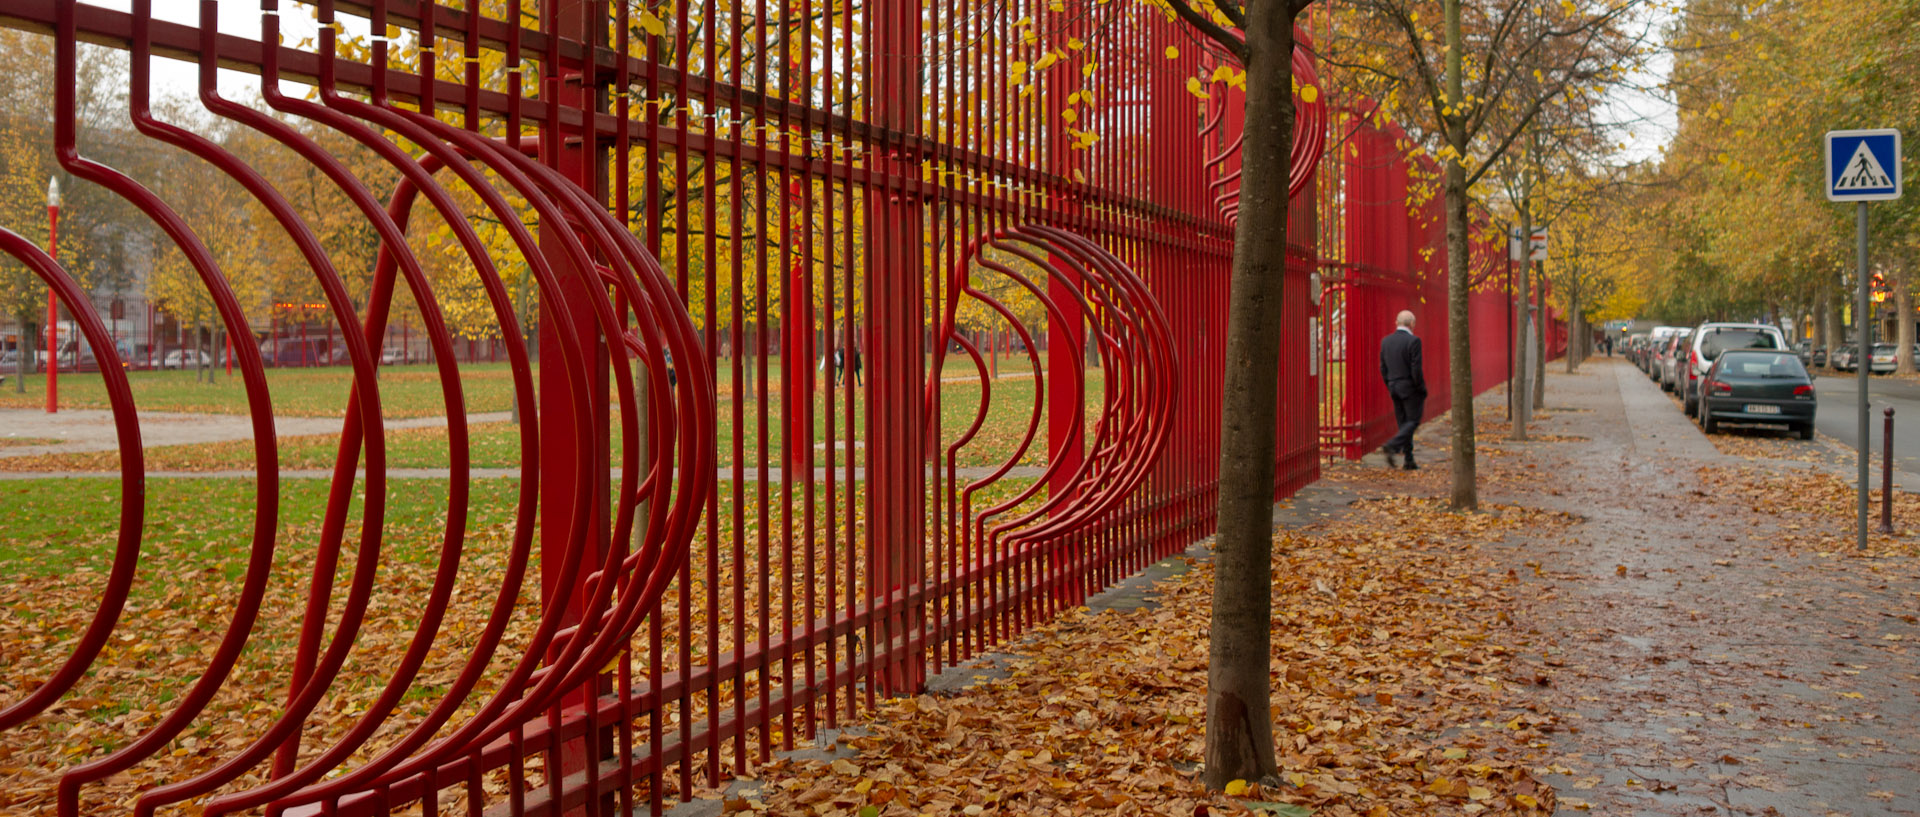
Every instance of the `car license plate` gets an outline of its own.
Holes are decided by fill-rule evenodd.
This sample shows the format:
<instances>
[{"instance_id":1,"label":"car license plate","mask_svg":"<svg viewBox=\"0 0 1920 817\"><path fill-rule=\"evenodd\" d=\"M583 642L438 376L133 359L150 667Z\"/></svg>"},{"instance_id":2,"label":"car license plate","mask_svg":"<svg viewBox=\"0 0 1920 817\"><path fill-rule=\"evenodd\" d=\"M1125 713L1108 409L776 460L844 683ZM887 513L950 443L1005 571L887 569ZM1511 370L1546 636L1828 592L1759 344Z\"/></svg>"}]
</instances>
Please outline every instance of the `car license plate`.
<instances>
[{"instance_id":1,"label":"car license plate","mask_svg":"<svg viewBox=\"0 0 1920 817\"><path fill-rule=\"evenodd\" d=\"M1753 414L1776 414L1780 413L1780 407L1776 405L1754 404L1747 404L1744 409L1746 413Z\"/></svg>"}]
</instances>

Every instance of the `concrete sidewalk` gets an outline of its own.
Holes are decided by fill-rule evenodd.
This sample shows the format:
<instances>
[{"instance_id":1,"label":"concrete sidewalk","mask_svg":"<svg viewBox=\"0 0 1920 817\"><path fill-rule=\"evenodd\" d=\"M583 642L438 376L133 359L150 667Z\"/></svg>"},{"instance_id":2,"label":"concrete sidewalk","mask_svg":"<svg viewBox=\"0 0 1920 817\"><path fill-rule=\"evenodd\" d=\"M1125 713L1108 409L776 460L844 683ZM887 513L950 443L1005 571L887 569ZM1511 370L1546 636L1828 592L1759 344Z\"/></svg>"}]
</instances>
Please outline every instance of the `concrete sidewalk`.
<instances>
[{"instance_id":1,"label":"concrete sidewalk","mask_svg":"<svg viewBox=\"0 0 1920 817\"><path fill-rule=\"evenodd\" d=\"M1920 659L1909 646L1919 640L1920 564L1914 557L1863 558L1840 549L1830 553L1797 552L1775 543L1790 521L1773 513L1722 500L1707 466L1820 467L1798 462L1750 460L1721 454L1636 368L1605 359L1587 362L1577 376L1550 375L1546 391L1550 417L1540 430L1586 441L1499 444L1549 480L1502 485L1482 497L1561 510L1585 519L1569 533L1508 542L1505 553L1518 581L1516 633L1529 644L1510 674L1545 678L1539 699L1566 717L1567 732L1555 742L1570 773L1550 776L1567 806L1584 800L1595 814L1920 815L1920 696Z\"/></svg>"}]
</instances>

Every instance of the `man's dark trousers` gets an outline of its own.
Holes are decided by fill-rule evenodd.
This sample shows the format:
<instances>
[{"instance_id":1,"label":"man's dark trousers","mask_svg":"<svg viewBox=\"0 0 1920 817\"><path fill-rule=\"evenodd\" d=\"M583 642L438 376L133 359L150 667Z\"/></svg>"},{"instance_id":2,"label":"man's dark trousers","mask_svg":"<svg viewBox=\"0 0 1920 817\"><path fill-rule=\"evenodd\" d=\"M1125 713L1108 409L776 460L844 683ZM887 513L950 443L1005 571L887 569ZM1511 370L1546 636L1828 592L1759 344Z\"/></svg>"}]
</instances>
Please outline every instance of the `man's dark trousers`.
<instances>
[{"instance_id":1,"label":"man's dark trousers","mask_svg":"<svg viewBox=\"0 0 1920 817\"><path fill-rule=\"evenodd\" d=\"M1424 413L1425 391L1414 392L1408 380L1389 385L1398 432L1386 444L1384 450L1404 454L1412 458L1411 442Z\"/></svg>"},{"instance_id":2,"label":"man's dark trousers","mask_svg":"<svg viewBox=\"0 0 1920 817\"><path fill-rule=\"evenodd\" d=\"M1424 413L1424 403L1428 393L1424 379L1421 340L1410 331L1396 330L1381 342L1381 374L1392 398L1398 431L1385 445L1384 450L1390 453L1406 454L1411 461L1413 436Z\"/></svg>"}]
</instances>

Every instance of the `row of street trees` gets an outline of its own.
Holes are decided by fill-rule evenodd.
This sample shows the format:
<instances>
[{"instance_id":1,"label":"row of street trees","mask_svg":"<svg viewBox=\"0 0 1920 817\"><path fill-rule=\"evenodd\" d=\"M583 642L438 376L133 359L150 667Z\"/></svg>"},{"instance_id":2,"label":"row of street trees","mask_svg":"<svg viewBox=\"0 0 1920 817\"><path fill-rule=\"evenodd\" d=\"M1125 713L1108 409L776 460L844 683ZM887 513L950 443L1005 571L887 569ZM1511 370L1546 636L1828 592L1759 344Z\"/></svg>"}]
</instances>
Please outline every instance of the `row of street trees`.
<instances>
[{"instance_id":1,"label":"row of street trees","mask_svg":"<svg viewBox=\"0 0 1920 817\"><path fill-rule=\"evenodd\" d=\"M1739 0L1694 0L1678 18L1670 36L1675 62L1670 84L1679 106L1679 130L1658 166L1646 168L1632 179L1635 191L1623 201L1621 224L1631 256L1627 289L1644 302L1643 316L1672 323L1735 318L1789 319L1811 330L1815 344L1829 346L1842 342L1854 276L1851 245L1853 210L1824 200L1821 134L1834 129L1893 127L1912 135L1920 125L1920 7L1904 0L1851 0L1845 3L1756 3ZM1911 197L1873 207L1874 271L1883 277L1896 320L1901 370L1912 371L1914 288L1919 283L1920 205Z\"/></svg>"},{"instance_id":2,"label":"row of street trees","mask_svg":"<svg viewBox=\"0 0 1920 817\"><path fill-rule=\"evenodd\" d=\"M1274 514L1265 487L1272 483L1277 327L1260 317L1275 312L1284 265L1284 225L1294 107L1289 60L1296 25L1307 19L1327 31L1317 58L1328 67L1331 97L1358 108L1365 99L1410 131L1413 151L1440 160L1448 240L1448 317L1453 415L1453 509L1477 508L1473 374L1466 321L1469 290L1469 203L1477 198L1524 227L1551 210L1573 238L1562 289L1576 315L1606 295L1612 256L1602 200L1612 178L1599 168L1610 142L1600 98L1642 66L1650 42L1641 0L1355 0L1317 17L1306 17L1312 0L1164 0L1174 14L1246 68L1246 124L1221 426L1219 525L1213 599L1206 780L1213 787L1275 774L1269 703L1269 564Z\"/></svg>"},{"instance_id":3,"label":"row of street trees","mask_svg":"<svg viewBox=\"0 0 1920 817\"><path fill-rule=\"evenodd\" d=\"M1272 484L1278 327L1265 317L1277 313L1286 251L1284 232L1271 226L1287 223L1290 149L1294 118L1290 62L1295 26L1306 20L1326 27L1319 54L1332 98L1357 108L1365 100L1409 130L1414 151L1440 161L1447 228L1451 384L1453 508L1469 512L1477 507L1471 356L1468 327L1470 201L1477 199L1526 221L1540 207L1547 167L1592 179L1600 151L1570 149L1598 142L1604 130L1598 99L1638 68L1648 45L1642 0L1355 0L1316 18L1306 16L1312 0L1163 0L1172 13L1244 67L1247 87L1239 222L1235 239L1223 407L1205 778L1210 786L1267 778L1276 772L1270 717L1270 565L1273 517L1268 486ZM1508 160L1516 146L1535 139L1525 160ZM1504 180L1509 197L1497 198L1496 180Z\"/></svg>"}]
</instances>

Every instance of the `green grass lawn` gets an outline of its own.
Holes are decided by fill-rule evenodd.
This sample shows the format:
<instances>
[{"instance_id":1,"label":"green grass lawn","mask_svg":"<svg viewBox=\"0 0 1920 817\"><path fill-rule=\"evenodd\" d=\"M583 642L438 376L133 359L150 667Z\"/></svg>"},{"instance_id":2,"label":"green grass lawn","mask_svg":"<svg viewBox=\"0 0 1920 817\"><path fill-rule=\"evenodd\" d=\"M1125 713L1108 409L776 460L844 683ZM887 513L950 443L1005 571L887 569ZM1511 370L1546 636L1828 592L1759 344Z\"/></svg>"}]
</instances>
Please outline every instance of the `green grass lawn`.
<instances>
[{"instance_id":1,"label":"green grass lawn","mask_svg":"<svg viewBox=\"0 0 1920 817\"><path fill-rule=\"evenodd\" d=\"M165 479L149 481L140 557L127 605L105 651L58 709L9 734L10 759L20 768L50 770L116 749L196 680L233 616L251 551L257 488L250 479ZM845 586L859 586L867 563L863 483L816 486L814 523L807 538L803 502L794 495L791 527L782 527L778 508L735 504L755 501L753 489L723 490L714 498L713 529L703 522L690 548L691 582L674 582L662 603L671 612L685 599L697 609L719 609L717 621L696 615L694 630L679 635L669 622L665 656L685 639L695 661L704 663L715 638L723 651L761 637L757 616L734 623L731 604L712 601L743 597L746 610L772 609L770 627L817 617L842 601ZM113 560L120 503L118 481L106 477L0 482L10 521L0 529L0 645L0 690L31 689L62 661L96 609ZM262 610L239 664L196 727L153 760L158 775L196 767L203 749L257 731L263 704L283 699L325 510L326 480L287 480L281 486L275 545ZM416 627L439 560L448 489L446 479L394 480L366 622L329 698L329 711L360 712L383 683ZM405 725L435 705L477 638L508 566L518 479L474 480L467 533L447 620L436 634L433 651L394 718ZM477 694L485 696L526 643L539 610L539 543L536 530L529 573L515 600L515 616ZM358 561L358 500L334 577L333 614L337 618ZM319 744L349 726L351 719L329 718L307 732ZM981 496L981 505L1011 496L1032 482L1009 479ZM928 519L929 563L949 561L946 545L933 555L938 519ZM813 607L807 608L804 577L795 566L815 562ZM40 796L53 777L31 774L13 780ZM827 564L841 571L830 584ZM764 597L757 577L769 579Z\"/></svg>"},{"instance_id":2,"label":"green grass lawn","mask_svg":"<svg viewBox=\"0 0 1920 817\"><path fill-rule=\"evenodd\" d=\"M127 374L139 409L145 411L228 414L248 414L248 403L242 380L218 368L212 384L196 379L195 371L132 371ZM267 380L275 411L279 416L334 417L343 416L352 373L345 367L267 369ZM427 363L382 367L380 377L382 408L387 417L426 417L446 414L438 368ZM505 362L464 364L459 367L467 412L471 413L510 411L513 387L511 367ZM110 409L101 374L67 372L59 377L59 402L63 408ZM0 388L0 408L39 408L45 405L46 374L31 374L18 381L23 390L16 389L13 372L5 372L8 382ZM976 377L972 360L962 354L949 356L943 367L943 379ZM1003 355L999 369L1001 377L1027 377L1032 373L1024 355ZM733 394L733 361L721 359L716 375L716 392L723 397ZM777 358L770 364L769 387L776 393L780 390ZM758 373L758 361L742 361L751 365L748 374Z\"/></svg>"},{"instance_id":3,"label":"green grass lawn","mask_svg":"<svg viewBox=\"0 0 1920 817\"><path fill-rule=\"evenodd\" d=\"M104 653L59 707L9 734L10 763L27 770L54 770L119 748L195 682L233 616L249 559L258 497L253 479L148 479L139 563L128 605ZM675 670L682 642L695 665L786 627L782 620L808 621L843 603L849 588L865 587L869 541L866 482L840 479L830 494L824 480L812 487L724 482L688 551L693 569L662 598L663 609L719 610L717 620L694 614L692 630L680 633L667 613L663 670ZM0 701L35 685L60 663L95 610L112 564L122 498L117 478L101 477L0 480L7 521L0 529ZM260 617L233 673L195 726L143 766L158 780L200 771L216 748L253 736L284 698L324 519L328 480L286 479L279 488L275 546ZM363 628L324 705L326 712L363 712L414 635L439 560L450 482L444 479L396 479L389 482L378 566ZM476 479L451 607L426 661L379 740L389 740L437 704L476 641L509 565L519 479ZM722 465L784 464L779 393L734 397L730 362L722 362L717 444ZM961 466L994 465L1010 456L1024 432L1037 385L1021 358L1004 358L984 427L958 460ZM131 374L141 410L245 413L244 394L235 378L196 384L191 372L137 372ZM345 369L286 369L268 373L277 409L287 415L340 416L348 383ZM490 693L526 644L540 606L538 557L513 604L516 614L466 711ZM397 417L442 415L436 369L410 365L382 371L386 414ZM252 443L236 442L149 448L148 467L155 470L226 470L252 467ZM941 440L950 442L971 422L983 395L969 359L949 358L940 392ZM389 431L389 460L397 467L445 467L447 432L443 427ZM851 406L837 389L832 414L822 393L814 413L814 439L824 443L830 421L836 441L863 443L869 418L860 389ZM505 411L512 380L504 363L462 366L469 412ZM506 422L473 426L473 463L481 468L517 465L519 428ZM365 481L357 481L328 620L337 624L356 562ZM281 439L282 468L330 468L338 438L323 435ZM6 470L113 470L116 452L0 459ZM106 408L99 376L62 377L62 406ZM56 778L36 772L19 778L0 804L40 802ZM952 561L945 518L925 519L929 566ZM1033 486L1030 479L1006 479L974 497L975 508L987 507ZM865 463L863 447L816 448L815 466ZM351 717L308 724L308 745L323 745L352 725ZM0 389L0 406L39 407L39 376L24 395ZM1098 415L1104 384L1097 369L1090 373L1085 405L1090 421ZM697 702L693 713L754 691L751 681ZM1045 462L1045 416L1023 463ZM734 622L735 603L747 611L770 610L765 634L756 615ZM1000 520L1032 508L1046 497L1043 491ZM811 586L798 571L809 560L817 565Z\"/></svg>"}]
</instances>

